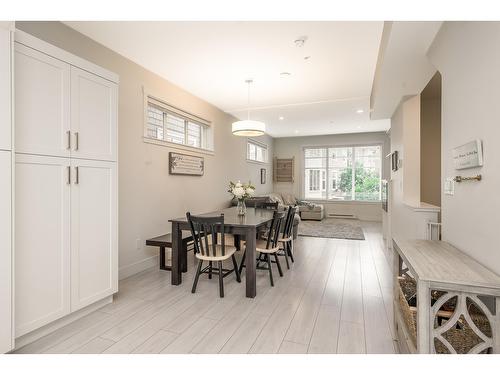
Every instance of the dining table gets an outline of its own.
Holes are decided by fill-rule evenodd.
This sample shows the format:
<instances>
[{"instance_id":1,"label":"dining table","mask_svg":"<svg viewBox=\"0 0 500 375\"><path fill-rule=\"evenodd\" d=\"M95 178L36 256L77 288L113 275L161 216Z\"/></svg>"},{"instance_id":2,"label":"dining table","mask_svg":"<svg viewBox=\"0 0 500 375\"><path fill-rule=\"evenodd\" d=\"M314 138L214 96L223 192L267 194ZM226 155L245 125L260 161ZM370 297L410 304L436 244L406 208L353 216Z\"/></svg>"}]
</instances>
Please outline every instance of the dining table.
<instances>
[{"instance_id":1,"label":"dining table","mask_svg":"<svg viewBox=\"0 0 500 375\"><path fill-rule=\"evenodd\" d=\"M253 298L256 296L256 240L257 234L269 225L273 218L273 210L248 207L245 215L238 215L237 207L231 207L211 212L199 214L192 212L193 215L200 216L217 216L224 215L224 231L225 233L234 235L234 245L239 249L240 239L245 238L246 262L245 260L246 297ZM191 230L186 216L169 220L172 225L172 242L171 285L180 285L182 282L182 269L183 264L182 259L186 259L185 248L182 244L182 232Z\"/></svg>"}]
</instances>

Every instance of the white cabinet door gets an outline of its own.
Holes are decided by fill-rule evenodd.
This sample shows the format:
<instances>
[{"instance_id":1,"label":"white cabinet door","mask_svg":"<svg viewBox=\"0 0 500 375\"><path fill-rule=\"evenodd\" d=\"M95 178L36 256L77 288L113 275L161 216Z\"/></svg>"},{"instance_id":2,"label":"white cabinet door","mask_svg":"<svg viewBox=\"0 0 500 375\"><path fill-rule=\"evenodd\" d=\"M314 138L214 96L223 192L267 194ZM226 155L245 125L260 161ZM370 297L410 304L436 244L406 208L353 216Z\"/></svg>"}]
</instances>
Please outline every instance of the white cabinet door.
<instances>
[{"instance_id":1,"label":"white cabinet door","mask_svg":"<svg viewBox=\"0 0 500 375\"><path fill-rule=\"evenodd\" d=\"M9 30L0 27L0 150L11 150L11 70L11 35Z\"/></svg>"},{"instance_id":2,"label":"white cabinet door","mask_svg":"<svg viewBox=\"0 0 500 375\"><path fill-rule=\"evenodd\" d=\"M12 262L11 231L12 227L11 220L11 152L7 151L0 151L0 353L5 353L12 349Z\"/></svg>"},{"instance_id":3,"label":"white cabinet door","mask_svg":"<svg viewBox=\"0 0 500 375\"><path fill-rule=\"evenodd\" d=\"M35 154L53 156L70 156L70 65L54 58L18 43L15 43L15 66L14 75L15 97L15 140L16 152L21 153Z\"/></svg>"},{"instance_id":4,"label":"white cabinet door","mask_svg":"<svg viewBox=\"0 0 500 375\"><path fill-rule=\"evenodd\" d=\"M70 158L47 157L27 155L16 155L15 191L15 335L18 337L70 313L70 184L69 178Z\"/></svg>"},{"instance_id":5,"label":"white cabinet door","mask_svg":"<svg viewBox=\"0 0 500 375\"><path fill-rule=\"evenodd\" d=\"M112 294L118 290L117 199L117 178L116 163L97 161L72 159L71 215L71 298L72 312Z\"/></svg>"},{"instance_id":6,"label":"white cabinet door","mask_svg":"<svg viewBox=\"0 0 500 375\"><path fill-rule=\"evenodd\" d=\"M71 129L74 136L73 140L72 157L101 160L116 161L117 111L117 85L107 80L93 74L72 66L71 71Z\"/></svg>"}]
</instances>

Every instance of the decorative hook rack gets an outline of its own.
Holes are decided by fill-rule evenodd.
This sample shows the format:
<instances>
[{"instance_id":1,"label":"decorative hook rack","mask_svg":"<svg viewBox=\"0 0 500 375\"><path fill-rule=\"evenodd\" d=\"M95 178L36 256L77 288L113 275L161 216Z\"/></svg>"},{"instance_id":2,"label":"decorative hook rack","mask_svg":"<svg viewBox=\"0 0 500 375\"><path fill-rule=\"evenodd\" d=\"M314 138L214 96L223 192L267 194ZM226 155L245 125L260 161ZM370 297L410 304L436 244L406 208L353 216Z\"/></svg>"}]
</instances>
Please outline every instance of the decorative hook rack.
<instances>
[{"instance_id":1,"label":"decorative hook rack","mask_svg":"<svg viewBox=\"0 0 500 375\"><path fill-rule=\"evenodd\" d=\"M469 181L473 181L473 180L477 181L481 181L482 180L482 176L480 173L479 175L467 177L460 176L456 176L454 179L454 181L460 183L460 182Z\"/></svg>"}]
</instances>

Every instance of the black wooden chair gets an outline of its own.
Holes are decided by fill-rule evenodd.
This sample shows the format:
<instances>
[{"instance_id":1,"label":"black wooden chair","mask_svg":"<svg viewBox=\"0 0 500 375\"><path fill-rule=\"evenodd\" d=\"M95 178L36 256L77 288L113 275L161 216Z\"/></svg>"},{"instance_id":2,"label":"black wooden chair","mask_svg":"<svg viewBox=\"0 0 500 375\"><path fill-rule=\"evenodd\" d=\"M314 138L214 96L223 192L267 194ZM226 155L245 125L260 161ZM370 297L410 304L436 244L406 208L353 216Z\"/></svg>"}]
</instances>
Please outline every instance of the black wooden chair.
<instances>
[{"instance_id":1,"label":"black wooden chair","mask_svg":"<svg viewBox=\"0 0 500 375\"><path fill-rule=\"evenodd\" d=\"M282 252L281 251L277 254L285 256L287 267L289 270L289 256L292 263L294 263L293 248L293 228L295 217L298 207L296 206L289 206L285 223L282 234L278 240L283 247Z\"/></svg>"},{"instance_id":2,"label":"black wooden chair","mask_svg":"<svg viewBox=\"0 0 500 375\"><path fill-rule=\"evenodd\" d=\"M224 223L224 215L214 217L194 216L187 212L186 216L190 226L194 244L195 256L199 261L192 288L192 293L195 293L200 274L207 273L211 279L213 273L218 274L219 278L219 289L220 297L224 297L224 293L223 278L234 271L236 275L236 281L241 282L238 266L234 254L237 247L225 244ZM232 258L233 268L232 270L223 269L223 261ZM217 262L218 266L214 271L212 266L212 262ZM208 261L208 266L202 269L204 261ZM220 237L220 245L218 242Z\"/></svg>"},{"instance_id":3,"label":"black wooden chair","mask_svg":"<svg viewBox=\"0 0 500 375\"><path fill-rule=\"evenodd\" d=\"M271 286L274 286L274 282L273 278L272 269L271 255L273 255L281 278L283 274L277 253L280 249L279 245L280 229L286 212L275 211L273 217L266 241L263 239L258 239L256 242L256 251L258 254L256 268L261 269L268 270L270 279ZM245 267L246 248L240 265L239 272L241 273L243 267ZM267 263L267 267L260 265L265 262Z\"/></svg>"},{"instance_id":4,"label":"black wooden chair","mask_svg":"<svg viewBox=\"0 0 500 375\"><path fill-rule=\"evenodd\" d=\"M294 264L293 249L293 226L295 217L298 207L296 206L289 206L286 214L286 218L280 235L278 239L279 244L282 245L282 249L276 254L280 256L285 256L286 264L288 269L290 268L290 264L289 257L291 261ZM267 239L268 235L266 233L262 238Z\"/></svg>"}]
</instances>

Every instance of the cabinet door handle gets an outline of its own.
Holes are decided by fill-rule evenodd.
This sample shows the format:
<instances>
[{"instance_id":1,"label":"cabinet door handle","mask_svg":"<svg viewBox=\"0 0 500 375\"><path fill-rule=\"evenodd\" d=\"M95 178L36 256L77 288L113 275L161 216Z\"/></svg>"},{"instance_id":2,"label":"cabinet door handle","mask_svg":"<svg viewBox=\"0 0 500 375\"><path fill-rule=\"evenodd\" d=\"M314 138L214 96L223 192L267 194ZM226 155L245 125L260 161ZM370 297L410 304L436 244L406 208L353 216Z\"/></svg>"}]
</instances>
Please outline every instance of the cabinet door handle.
<instances>
[{"instance_id":1,"label":"cabinet door handle","mask_svg":"<svg viewBox=\"0 0 500 375\"><path fill-rule=\"evenodd\" d=\"M75 167L76 176L75 177L75 184L79 184L79 167L77 167L79 166Z\"/></svg>"},{"instance_id":2,"label":"cabinet door handle","mask_svg":"<svg viewBox=\"0 0 500 375\"><path fill-rule=\"evenodd\" d=\"M71 132L69 130L66 132L67 136L67 148L65 149L70 150L71 148Z\"/></svg>"},{"instance_id":3,"label":"cabinet door handle","mask_svg":"<svg viewBox=\"0 0 500 375\"><path fill-rule=\"evenodd\" d=\"M69 166L67 166L67 184L70 185L71 183L71 167Z\"/></svg>"},{"instance_id":4,"label":"cabinet door handle","mask_svg":"<svg viewBox=\"0 0 500 375\"><path fill-rule=\"evenodd\" d=\"M79 132L75 132L75 142L76 140L75 150L79 150Z\"/></svg>"}]
</instances>

